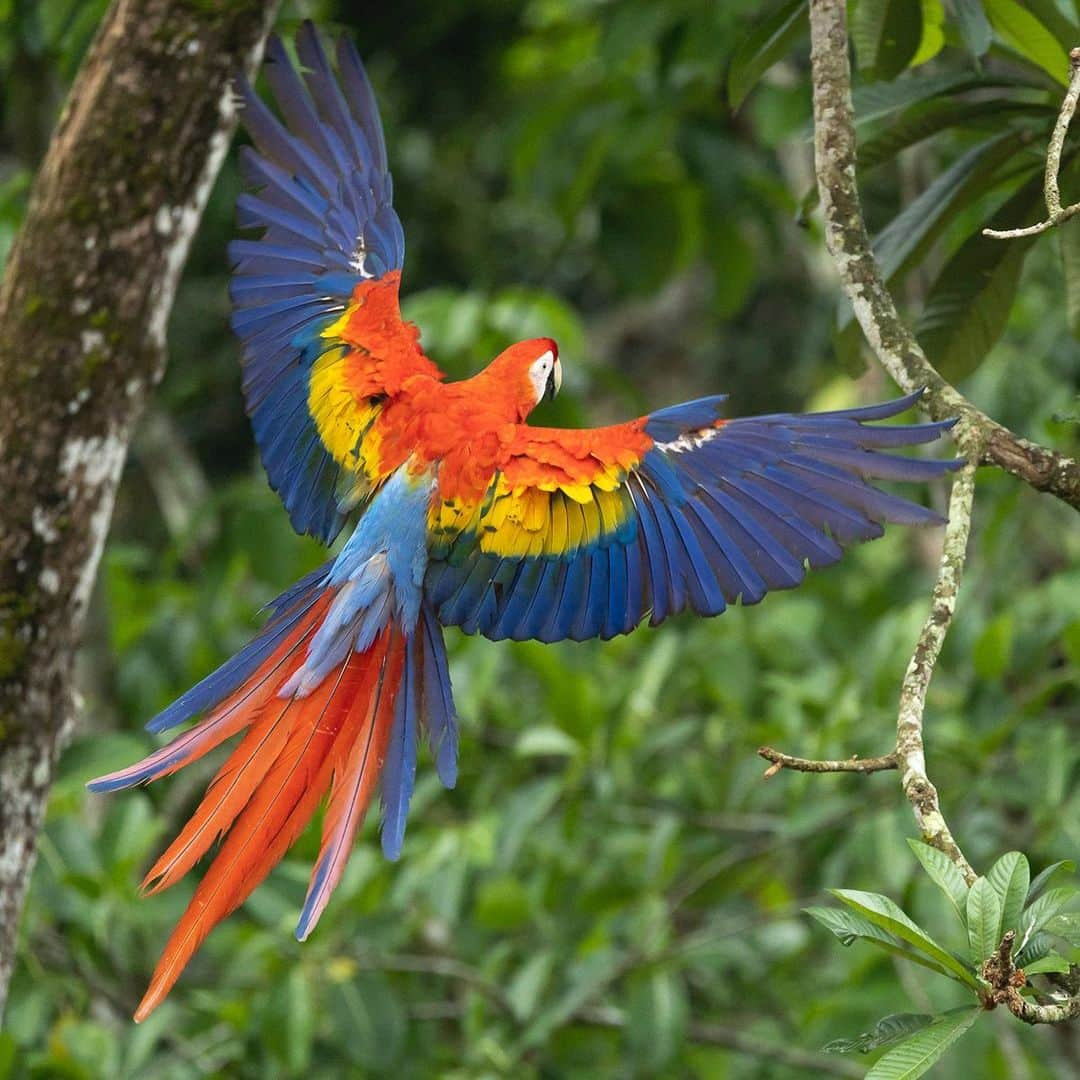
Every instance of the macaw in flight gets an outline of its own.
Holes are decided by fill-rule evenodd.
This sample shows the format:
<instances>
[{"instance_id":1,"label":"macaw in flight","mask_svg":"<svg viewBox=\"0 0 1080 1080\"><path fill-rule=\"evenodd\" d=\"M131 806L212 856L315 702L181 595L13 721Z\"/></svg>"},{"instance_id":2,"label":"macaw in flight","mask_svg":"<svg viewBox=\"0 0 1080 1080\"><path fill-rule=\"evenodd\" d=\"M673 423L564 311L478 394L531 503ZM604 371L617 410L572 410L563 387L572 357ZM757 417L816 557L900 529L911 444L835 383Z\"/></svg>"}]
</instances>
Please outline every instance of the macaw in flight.
<instances>
[{"instance_id":1,"label":"macaw in flight","mask_svg":"<svg viewBox=\"0 0 1080 1080\"><path fill-rule=\"evenodd\" d=\"M328 792L320 850L295 934L302 941L313 931L342 873L376 786L381 786L383 851L399 857L414 780L419 732L425 732L443 785L455 784L458 734L443 634L446 625L497 639L607 639L688 609L708 617L801 583L807 570L837 562L845 545L881 536L883 521L923 526L943 521L936 513L872 486L869 480L927 481L958 465L882 452L936 440L950 423L867 426L909 409L918 394L879 405L815 414L722 419L722 395L671 406L623 424L582 430L529 427L526 419L537 404L559 392L562 376L557 344L547 337L515 343L472 378L450 383L420 348L418 329L401 318L398 294L405 250L376 102L358 54L344 36L336 45L336 75L310 22L296 36L299 76L277 36L268 43L266 75L280 118L241 80L244 123L254 143L240 151L247 192L238 198L238 227L262 233L231 243L233 328L243 344L244 395L265 468L296 529L330 544L350 519L358 523L338 554L274 600L269 620L246 647L149 722L148 730L162 733L202 713L204 718L142 761L90 783L92 791L109 792L169 775L244 732L190 820L149 871L143 885L150 894L173 884L225 837L167 944L134 1019L142 1020L161 1002L212 927L245 900L299 836Z\"/></svg>"}]
</instances>

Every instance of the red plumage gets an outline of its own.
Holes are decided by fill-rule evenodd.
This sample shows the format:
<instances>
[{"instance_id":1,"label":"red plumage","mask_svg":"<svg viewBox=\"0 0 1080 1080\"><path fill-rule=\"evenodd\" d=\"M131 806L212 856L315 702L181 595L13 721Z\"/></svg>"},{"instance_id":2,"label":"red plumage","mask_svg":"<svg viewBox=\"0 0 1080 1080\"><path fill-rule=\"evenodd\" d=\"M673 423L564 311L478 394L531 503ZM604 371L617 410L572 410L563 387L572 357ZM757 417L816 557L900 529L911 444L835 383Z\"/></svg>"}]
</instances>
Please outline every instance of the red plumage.
<instances>
[{"instance_id":1,"label":"red plumage","mask_svg":"<svg viewBox=\"0 0 1080 1080\"><path fill-rule=\"evenodd\" d=\"M307 697L278 698L279 689L304 660L310 638L322 621L334 592L328 590L313 606L300 625L243 686L221 704L200 727L216 723L215 735L184 761L192 760L246 727L248 732L216 775L196 813L148 873L143 886L152 893L175 883L224 833L226 838L167 943L134 1019L141 1021L161 1002L212 928L245 900L281 858L309 822L328 789L332 789L324 830L323 855L335 848L334 868L320 890L320 912L342 872L353 836L362 821L377 781L394 717L394 702L404 663L405 640L395 628L385 629L365 653L351 652Z\"/></svg>"}]
</instances>

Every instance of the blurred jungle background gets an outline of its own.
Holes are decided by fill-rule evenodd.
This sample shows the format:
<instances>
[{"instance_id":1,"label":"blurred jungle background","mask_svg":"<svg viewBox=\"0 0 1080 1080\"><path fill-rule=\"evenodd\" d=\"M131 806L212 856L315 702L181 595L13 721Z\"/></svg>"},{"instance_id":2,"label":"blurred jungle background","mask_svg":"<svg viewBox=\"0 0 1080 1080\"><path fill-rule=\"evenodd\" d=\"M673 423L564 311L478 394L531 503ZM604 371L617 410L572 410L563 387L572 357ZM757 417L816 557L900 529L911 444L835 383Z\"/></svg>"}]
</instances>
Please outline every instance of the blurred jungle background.
<instances>
[{"instance_id":1,"label":"blurred jungle background","mask_svg":"<svg viewBox=\"0 0 1080 1080\"><path fill-rule=\"evenodd\" d=\"M197 801L211 766L111 798L88 796L85 779L135 759L155 744L141 724L234 651L251 635L260 606L322 559L317 545L295 536L257 461L241 398L237 347L227 328L226 252L239 183L233 160L224 167L197 238L171 323L169 369L131 449L81 663L82 714L60 769L28 903L0 1049L0 1077L601 1076L795 1077L863 1074L868 1058L821 1055L823 1045L870 1030L887 1013L936 1013L966 1000L958 986L858 941L848 948L802 912L837 885L886 893L950 946L957 930L905 841L917 832L894 775L762 777L759 743L808 756L874 755L891 749L900 681L927 608L941 534L895 528L798 589L708 622L682 619L603 645L500 644L448 635L462 731L458 788L440 789L425 748L401 862L381 858L373 813L319 930L303 947L291 936L319 838L310 831L242 909L214 932L165 1005L139 1028L128 1019L192 883L144 901L140 875ZM295 0L278 21L287 36L304 16L355 37L381 102L406 245L407 314L421 325L428 351L456 376L471 372L511 340L545 333L561 343L567 386L539 422L600 423L721 390L735 413L846 406L896 391L864 355L839 297L814 211L805 5L703 0L486 0L378 5ZM976 235L991 218L1016 225L1039 218L1043 157L1080 29L1073 4L859 0L852 11L864 200L883 264L932 357L978 406L1021 434L1075 453L1080 365L1080 221L1033 241L996 245ZM1080 847L1080 530L1069 508L987 469L978 478L972 551L957 618L932 685L926 718L930 767L954 832L977 867L1015 848L1038 870ZM63 96L104 8L103 0L0 0L0 253L7 251ZM1080 1074L1080 1034L991 1015L976 1025L940 1075L1032 1079ZM1080 196L1079 140L1066 146L1063 198ZM943 510L944 487L925 496Z\"/></svg>"}]
</instances>

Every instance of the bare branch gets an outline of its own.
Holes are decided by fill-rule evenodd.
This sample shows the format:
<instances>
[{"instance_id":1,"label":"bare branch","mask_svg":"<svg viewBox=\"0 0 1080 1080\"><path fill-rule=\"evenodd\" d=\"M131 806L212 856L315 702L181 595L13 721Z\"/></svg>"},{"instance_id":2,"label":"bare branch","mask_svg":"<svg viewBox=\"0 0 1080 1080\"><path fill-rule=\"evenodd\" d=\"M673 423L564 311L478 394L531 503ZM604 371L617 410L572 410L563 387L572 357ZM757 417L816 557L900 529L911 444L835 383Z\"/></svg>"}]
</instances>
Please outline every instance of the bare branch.
<instances>
[{"instance_id":1,"label":"bare branch","mask_svg":"<svg viewBox=\"0 0 1080 1080\"><path fill-rule=\"evenodd\" d=\"M956 477L950 496L949 515L938 577L933 590L930 610L901 685L895 753L901 772L901 783L925 840L948 856L971 885L977 876L956 842L941 811L938 794L926 771L923 735L923 718L928 687L955 609L970 533L976 464L968 463Z\"/></svg>"},{"instance_id":2,"label":"bare branch","mask_svg":"<svg viewBox=\"0 0 1080 1080\"><path fill-rule=\"evenodd\" d=\"M925 387L922 405L934 419L959 418L954 433L963 453L981 463L994 464L1041 491L1047 491L1080 510L1080 462L1019 437L977 409L936 371L898 312L874 258L862 211L856 183L856 147L844 0L810 0L811 52L815 126L815 169L824 216L826 242L861 328L883 368L907 393Z\"/></svg>"},{"instance_id":3,"label":"bare branch","mask_svg":"<svg viewBox=\"0 0 1080 1080\"><path fill-rule=\"evenodd\" d=\"M843 772L865 774L899 768L895 752L876 757L862 758L854 757L842 760L814 759L807 759L786 754L768 746L762 746L757 751L758 755L772 763L764 774L766 779L771 778L784 768L811 773L836 773Z\"/></svg>"},{"instance_id":4,"label":"bare branch","mask_svg":"<svg viewBox=\"0 0 1080 1080\"><path fill-rule=\"evenodd\" d=\"M1070 53L1070 80L1052 136L1048 145L1044 186L1044 196L1049 218L1028 227L1005 230L983 229L983 235L997 239L1006 239L1032 236L1045 232L1067 220L1080 211L1080 202L1062 208L1059 187L1059 173L1064 142L1080 96L1080 48L1073 48Z\"/></svg>"},{"instance_id":5,"label":"bare branch","mask_svg":"<svg viewBox=\"0 0 1080 1080\"><path fill-rule=\"evenodd\" d=\"M1015 940L1015 932L1011 930L1004 935L998 949L984 962L981 975L991 988L983 1000L987 1008L992 1009L1003 1004L1019 1019L1031 1025L1060 1023L1072 1019L1080 1018L1080 997L1069 997L1059 1002L1037 1003L1025 998L1019 989L1027 983L1023 970L1016 968L1012 953Z\"/></svg>"}]
</instances>

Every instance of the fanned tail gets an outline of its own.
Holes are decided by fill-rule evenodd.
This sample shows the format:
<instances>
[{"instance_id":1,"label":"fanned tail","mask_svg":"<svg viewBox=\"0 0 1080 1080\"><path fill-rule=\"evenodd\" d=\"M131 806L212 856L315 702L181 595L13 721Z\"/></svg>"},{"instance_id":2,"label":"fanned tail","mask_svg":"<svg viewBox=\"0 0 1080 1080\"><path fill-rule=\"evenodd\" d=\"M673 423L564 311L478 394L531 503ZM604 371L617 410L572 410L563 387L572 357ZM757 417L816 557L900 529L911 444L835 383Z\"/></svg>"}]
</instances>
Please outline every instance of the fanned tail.
<instances>
[{"instance_id":1,"label":"fanned tail","mask_svg":"<svg viewBox=\"0 0 1080 1080\"><path fill-rule=\"evenodd\" d=\"M149 871L142 886L152 894L175 883L223 836L223 842L167 944L134 1019L142 1020L162 1001L210 930L248 897L304 829L329 790L322 846L296 933L302 941L314 928L345 868L349 852L381 776L384 808L383 848L394 858L400 851L415 770L417 731L426 724L439 758L441 777L452 779L456 729L441 630L426 610L412 633L403 632L380 595L342 622L349 591L324 571L305 580L280 598L271 621L249 646L163 714L171 727L179 714L209 709L204 720L137 764L91 782L93 790L109 791L165 776L199 758L234 735L244 734L212 781L195 813Z\"/></svg>"}]
</instances>

